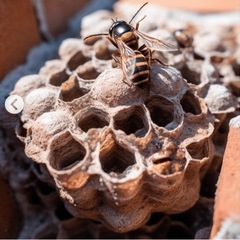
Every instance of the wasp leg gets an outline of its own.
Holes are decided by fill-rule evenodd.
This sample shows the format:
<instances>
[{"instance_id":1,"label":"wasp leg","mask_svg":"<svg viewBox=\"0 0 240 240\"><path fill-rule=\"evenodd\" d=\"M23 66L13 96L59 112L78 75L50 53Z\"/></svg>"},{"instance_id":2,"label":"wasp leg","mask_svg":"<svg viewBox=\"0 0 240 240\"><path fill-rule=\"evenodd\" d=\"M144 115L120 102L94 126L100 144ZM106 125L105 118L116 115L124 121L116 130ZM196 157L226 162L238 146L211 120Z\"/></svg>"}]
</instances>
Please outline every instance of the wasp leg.
<instances>
[{"instance_id":1,"label":"wasp leg","mask_svg":"<svg viewBox=\"0 0 240 240\"><path fill-rule=\"evenodd\" d=\"M139 26L139 23L143 20L145 19L146 15L144 17L139 20L136 24L136 28L135 26L136 30L138 30Z\"/></svg>"},{"instance_id":2,"label":"wasp leg","mask_svg":"<svg viewBox=\"0 0 240 240\"><path fill-rule=\"evenodd\" d=\"M166 63L165 63L158 59L154 58L153 57L152 61L156 61L162 65L168 67L170 65Z\"/></svg>"},{"instance_id":3,"label":"wasp leg","mask_svg":"<svg viewBox=\"0 0 240 240\"><path fill-rule=\"evenodd\" d=\"M151 62L153 61L152 56L152 55L154 51L149 50L148 53L148 64L151 69Z\"/></svg>"},{"instance_id":4,"label":"wasp leg","mask_svg":"<svg viewBox=\"0 0 240 240\"><path fill-rule=\"evenodd\" d=\"M130 84L124 80L124 78L121 80L131 88L133 84Z\"/></svg>"},{"instance_id":5,"label":"wasp leg","mask_svg":"<svg viewBox=\"0 0 240 240\"><path fill-rule=\"evenodd\" d=\"M151 50L149 54L151 58L151 62L154 61L156 61L162 65L167 67L170 65L166 63L165 63L160 60L156 58L152 58L152 54L156 51L154 49L152 52Z\"/></svg>"},{"instance_id":6,"label":"wasp leg","mask_svg":"<svg viewBox=\"0 0 240 240\"><path fill-rule=\"evenodd\" d=\"M112 57L121 69L121 66L122 68L121 62L120 58L121 60L121 56L120 53L114 53L113 52ZM123 77L122 81L130 87L133 85L131 84L130 84L124 80L124 74Z\"/></svg>"},{"instance_id":7,"label":"wasp leg","mask_svg":"<svg viewBox=\"0 0 240 240\"><path fill-rule=\"evenodd\" d=\"M121 57L120 53L114 53L113 52L112 57L116 63L117 63L120 68L121 66L121 60L120 62Z\"/></svg>"}]
</instances>

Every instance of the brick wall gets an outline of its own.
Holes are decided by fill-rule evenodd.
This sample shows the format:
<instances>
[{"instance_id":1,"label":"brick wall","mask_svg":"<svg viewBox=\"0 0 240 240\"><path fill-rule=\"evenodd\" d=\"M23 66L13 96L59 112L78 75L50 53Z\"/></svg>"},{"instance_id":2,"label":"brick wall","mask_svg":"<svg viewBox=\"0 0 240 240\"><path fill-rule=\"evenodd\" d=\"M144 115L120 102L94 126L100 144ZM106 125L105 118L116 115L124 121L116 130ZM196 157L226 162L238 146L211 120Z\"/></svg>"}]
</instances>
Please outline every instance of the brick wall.
<instances>
[{"instance_id":1,"label":"brick wall","mask_svg":"<svg viewBox=\"0 0 240 240\"><path fill-rule=\"evenodd\" d=\"M140 5L146 2L149 2L149 4L157 4L163 7L179 9L201 12L214 12L235 11L239 11L240 7L240 1L238 0L209 0L194 1L178 0L126 0L122 0L122 2L132 3L136 3Z\"/></svg>"},{"instance_id":2,"label":"brick wall","mask_svg":"<svg viewBox=\"0 0 240 240\"><path fill-rule=\"evenodd\" d=\"M8 184L4 179L0 170L0 190L1 188L0 195L1 202L0 207L0 239L13 238L13 239L17 238L19 230L21 229L22 225L22 216L12 190Z\"/></svg>"},{"instance_id":3,"label":"brick wall","mask_svg":"<svg viewBox=\"0 0 240 240\"><path fill-rule=\"evenodd\" d=\"M38 44L44 39L48 40L55 37L62 32L66 30L68 20L75 14L85 7L90 0L17 0L1 0L0 3L0 81L10 71L20 64L23 64L29 51L32 47Z\"/></svg>"}]
</instances>

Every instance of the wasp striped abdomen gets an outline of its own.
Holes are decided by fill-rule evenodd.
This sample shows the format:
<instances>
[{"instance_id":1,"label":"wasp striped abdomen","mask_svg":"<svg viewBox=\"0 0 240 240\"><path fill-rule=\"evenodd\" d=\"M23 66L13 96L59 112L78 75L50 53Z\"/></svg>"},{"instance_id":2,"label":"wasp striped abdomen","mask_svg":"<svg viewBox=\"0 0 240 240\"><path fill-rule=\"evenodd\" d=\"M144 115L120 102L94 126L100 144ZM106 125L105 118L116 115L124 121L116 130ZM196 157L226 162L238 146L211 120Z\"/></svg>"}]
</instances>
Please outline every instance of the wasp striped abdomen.
<instances>
[{"instance_id":1,"label":"wasp striped abdomen","mask_svg":"<svg viewBox=\"0 0 240 240\"><path fill-rule=\"evenodd\" d=\"M147 58L151 57L151 51L144 43L138 50Z\"/></svg>"},{"instance_id":2,"label":"wasp striped abdomen","mask_svg":"<svg viewBox=\"0 0 240 240\"><path fill-rule=\"evenodd\" d=\"M147 60L143 55L143 54L138 51L134 51L135 55L135 59L128 59L127 62L127 68L126 73L129 78L130 81L136 86L149 81L149 66Z\"/></svg>"}]
</instances>

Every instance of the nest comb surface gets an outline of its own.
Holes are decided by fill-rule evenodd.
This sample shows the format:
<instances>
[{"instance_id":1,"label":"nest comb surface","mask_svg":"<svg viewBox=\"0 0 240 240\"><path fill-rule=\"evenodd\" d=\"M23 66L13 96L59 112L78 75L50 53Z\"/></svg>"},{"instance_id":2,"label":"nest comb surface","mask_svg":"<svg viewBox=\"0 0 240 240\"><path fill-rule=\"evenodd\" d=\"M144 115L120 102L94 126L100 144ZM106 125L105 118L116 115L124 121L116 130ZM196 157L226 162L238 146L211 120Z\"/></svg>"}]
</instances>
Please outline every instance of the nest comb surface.
<instances>
[{"instance_id":1,"label":"nest comb surface","mask_svg":"<svg viewBox=\"0 0 240 240\"><path fill-rule=\"evenodd\" d=\"M86 46L81 40L67 39L60 47L59 51L60 59L47 62L37 75L29 75L19 80L13 92L24 97L25 105L21 118L23 126L18 128L18 136L25 144L25 153L37 163L45 165L52 178L46 173L46 181L54 182L70 213L78 218L88 218L102 222L114 231L123 232L138 228L148 220L152 212L163 212L169 214L180 213L194 205L199 197L200 182L206 171L212 159L213 151L210 137L213 131L213 126L209 117L207 107L202 98L200 98L192 85L187 83L176 68L163 66L155 62L152 63L149 83L143 89L125 84L122 70L112 67L113 63L111 57L112 49L105 39L99 39Z\"/></svg>"}]
</instances>

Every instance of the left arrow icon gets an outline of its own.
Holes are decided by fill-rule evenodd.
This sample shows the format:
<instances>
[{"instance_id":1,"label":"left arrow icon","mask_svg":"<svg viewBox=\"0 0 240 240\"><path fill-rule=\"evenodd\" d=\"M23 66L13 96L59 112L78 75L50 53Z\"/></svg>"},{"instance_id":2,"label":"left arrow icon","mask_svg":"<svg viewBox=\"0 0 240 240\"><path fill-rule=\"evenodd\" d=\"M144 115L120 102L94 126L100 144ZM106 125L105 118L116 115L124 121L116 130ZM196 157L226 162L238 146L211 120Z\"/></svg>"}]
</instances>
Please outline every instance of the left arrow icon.
<instances>
[{"instance_id":1,"label":"left arrow icon","mask_svg":"<svg viewBox=\"0 0 240 240\"><path fill-rule=\"evenodd\" d=\"M20 113L23 109L24 105L24 101L23 100L20 96L16 95L12 95L8 97L5 102L5 107L8 112L12 114L16 114Z\"/></svg>"},{"instance_id":2,"label":"left arrow icon","mask_svg":"<svg viewBox=\"0 0 240 240\"><path fill-rule=\"evenodd\" d=\"M17 99L14 99L14 100L11 104L14 109L17 110L17 107L13 104L15 104L16 101L17 103Z\"/></svg>"}]
</instances>

